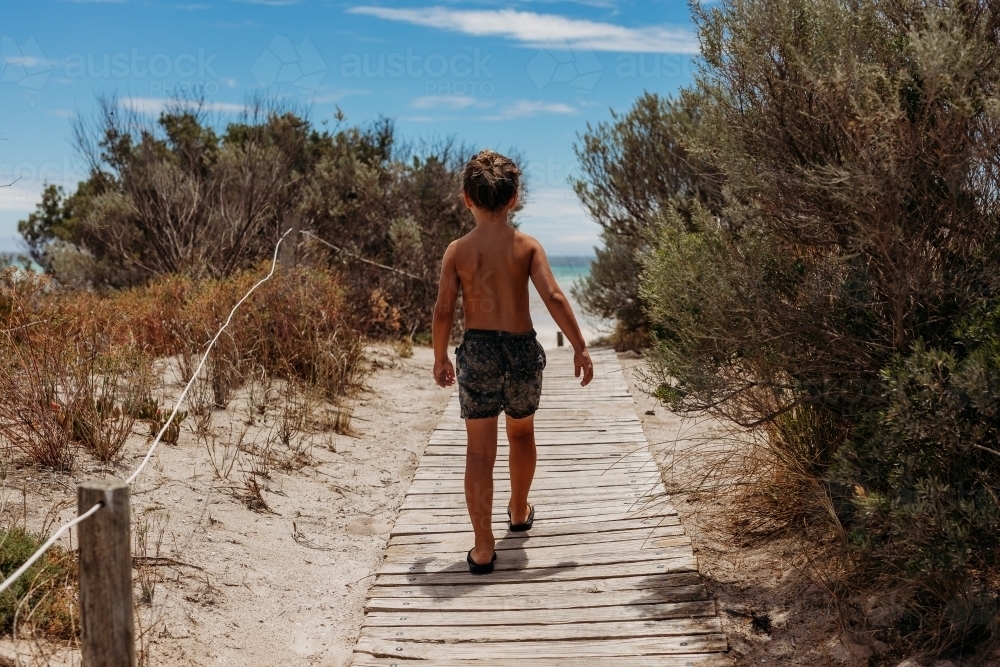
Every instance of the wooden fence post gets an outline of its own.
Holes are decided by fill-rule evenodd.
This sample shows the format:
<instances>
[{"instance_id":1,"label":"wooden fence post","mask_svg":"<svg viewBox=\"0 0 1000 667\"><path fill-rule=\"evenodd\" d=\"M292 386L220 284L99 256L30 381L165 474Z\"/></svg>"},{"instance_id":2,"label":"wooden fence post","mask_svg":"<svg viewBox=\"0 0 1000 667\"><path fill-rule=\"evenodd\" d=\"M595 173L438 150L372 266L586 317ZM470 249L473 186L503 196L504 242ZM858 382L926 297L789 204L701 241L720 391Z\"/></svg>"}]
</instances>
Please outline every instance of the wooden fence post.
<instances>
[{"instance_id":1,"label":"wooden fence post","mask_svg":"<svg viewBox=\"0 0 1000 667\"><path fill-rule=\"evenodd\" d=\"M281 272L286 273L293 269L297 264L297 248L299 240L299 234L301 226L301 215L297 213L290 213L285 218L282 226L282 230L292 229L291 233L286 237L281 249L279 259Z\"/></svg>"},{"instance_id":2,"label":"wooden fence post","mask_svg":"<svg viewBox=\"0 0 1000 667\"><path fill-rule=\"evenodd\" d=\"M129 486L118 480L93 480L78 485L78 514L84 513L100 502L105 506L79 525L79 576L82 634L82 667L136 667L136 661L133 610Z\"/></svg>"}]
</instances>

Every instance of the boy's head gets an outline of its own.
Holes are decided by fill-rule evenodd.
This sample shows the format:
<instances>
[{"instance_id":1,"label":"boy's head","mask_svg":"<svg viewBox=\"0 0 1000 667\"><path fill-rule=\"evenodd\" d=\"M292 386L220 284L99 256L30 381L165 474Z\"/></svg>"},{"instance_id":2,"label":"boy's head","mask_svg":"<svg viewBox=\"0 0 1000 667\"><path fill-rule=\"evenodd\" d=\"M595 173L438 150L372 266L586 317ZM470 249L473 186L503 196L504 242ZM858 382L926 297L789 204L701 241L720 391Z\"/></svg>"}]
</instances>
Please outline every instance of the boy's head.
<instances>
[{"instance_id":1,"label":"boy's head","mask_svg":"<svg viewBox=\"0 0 1000 667\"><path fill-rule=\"evenodd\" d=\"M519 190L521 172L511 159L487 148L481 151L468 162L462 173L464 191L475 206L492 212L499 211L508 205Z\"/></svg>"}]
</instances>

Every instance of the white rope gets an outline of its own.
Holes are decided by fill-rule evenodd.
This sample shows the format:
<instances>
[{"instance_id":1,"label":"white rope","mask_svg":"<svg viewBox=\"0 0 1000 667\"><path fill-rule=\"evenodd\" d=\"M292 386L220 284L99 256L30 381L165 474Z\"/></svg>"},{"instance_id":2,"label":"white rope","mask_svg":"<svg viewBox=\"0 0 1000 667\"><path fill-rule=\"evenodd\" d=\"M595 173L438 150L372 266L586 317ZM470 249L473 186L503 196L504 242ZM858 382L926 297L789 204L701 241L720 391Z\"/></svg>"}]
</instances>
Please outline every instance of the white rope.
<instances>
[{"instance_id":1,"label":"white rope","mask_svg":"<svg viewBox=\"0 0 1000 667\"><path fill-rule=\"evenodd\" d=\"M147 465L166 430L176 415L182 403L204 365L209 353L231 322L237 310L252 294L261 285L274 275L277 265L278 252L282 242L293 229L289 229L280 238L276 244L269 273L252 287L234 306L225 322L209 343L198 365L177 401L169 417L155 437L143 460L126 482L130 486ZM84 513L64 524L17 570L0 585L0 594L6 589L21 576L67 531L93 514L104 505L103 500Z\"/></svg>"},{"instance_id":2,"label":"white rope","mask_svg":"<svg viewBox=\"0 0 1000 667\"><path fill-rule=\"evenodd\" d=\"M17 570L0 585L0 593L7 589L10 585L28 570L60 537L67 531L93 514L104 505L103 501L96 504L88 511L78 516L61 527Z\"/></svg>"},{"instance_id":3,"label":"white rope","mask_svg":"<svg viewBox=\"0 0 1000 667\"><path fill-rule=\"evenodd\" d=\"M162 437L176 415L184 399L198 377L207 359L209 353L222 334L229 325L237 310L251 295L257 288L272 277L276 269L278 252L281 244L285 238L293 229L289 228L282 236L275 247L271 268L268 274L254 285L240 300L233 308L225 322L208 345L189 381L177 400L169 417L158 432L142 462L126 481L129 486L141 473L150 460Z\"/></svg>"}]
</instances>

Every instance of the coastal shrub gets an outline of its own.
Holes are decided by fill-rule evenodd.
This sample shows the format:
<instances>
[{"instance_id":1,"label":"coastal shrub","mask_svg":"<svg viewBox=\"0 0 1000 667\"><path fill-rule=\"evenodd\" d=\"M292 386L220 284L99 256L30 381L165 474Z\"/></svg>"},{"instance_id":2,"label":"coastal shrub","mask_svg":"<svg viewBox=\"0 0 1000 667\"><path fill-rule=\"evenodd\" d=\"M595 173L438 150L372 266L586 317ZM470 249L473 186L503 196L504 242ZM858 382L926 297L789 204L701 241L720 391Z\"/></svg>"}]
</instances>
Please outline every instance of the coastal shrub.
<instances>
[{"instance_id":1,"label":"coastal shrub","mask_svg":"<svg viewBox=\"0 0 1000 667\"><path fill-rule=\"evenodd\" d=\"M85 446L101 461L115 460L131 433L137 415L128 407L148 400L152 389L152 359L140 349L123 313L112 316L104 303L86 297L81 300L94 309L82 308L79 301L48 292L49 279L11 268L0 275L0 303L4 304L0 319L0 433L35 464L66 471L73 465L74 443Z\"/></svg>"},{"instance_id":2,"label":"coastal shrub","mask_svg":"<svg viewBox=\"0 0 1000 667\"><path fill-rule=\"evenodd\" d=\"M994 407L998 330L990 317L1000 286L997 199L1000 194L1000 107L995 92L1000 81L1000 14L993 4L823 0L727 1L695 9L704 58L685 98L699 107L700 125L684 139L686 148L720 170L726 196L721 209L664 210L653 226L640 290L656 341L648 355L655 394L680 412L713 414L741 427L756 444L735 493L745 500L769 496L770 502L749 505L763 531L804 534L803 548L819 554L818 532L844 545L832 589L847 609L871 593L892 596L906 606L906 617L881 637L897 651L940 656L972 652L996 638L998 562L995 540L998 446ZM853 629L864 622L845 612L841 620Z\"/></svg>"},{"instance_id":3,"label":"coastal shrub","mask_svg":"<svg viewBox=\"0 0 1000 667\"><path fill-rule=\"evenodd\" d=\"M76 400L67 407L71 433L75 440L90 450L98 460L109 462L117 460L133 430L142 406L150 403L154 381L152 375L152 359L138 350L131 344L109 347L103 350L91 345L77 344L75 349L73 382L76 386L75 392Z\"/></svg>"},{"instance_id":4,"label":"coastal shrub","mask_svg":"<svg viewBox=\"0 0 1000 667\"><path fill-rule=\"evenodd\" d=\"M216 405L224 406L235 389L242 387L252 372L263 371L269 376L285 379L320 388L331 401L342 397L360 379L362 338L355 328L339 279L328 271L301 268L280 273L259 288L240 308L208 359L208 375ZM245 272L224 280L201 281L185 289L174 329L173 352L194 359L215 334L235 304L264 274L269 267L261 266L258 270ZM172 299L177 292L172 289L162 293ZM134 295L143 299L143 289Z\"/></svg>"},{"instance_id":5,"label":"coastal shrub","mask_svg":"<svg viewBox=\"0 0 1000 667\"><path fill-rule=\"evenodd\" d=\"M918 639L943 649L995 636L1000 615L996 578L1000 568L1000 334L996 310L989 331L974 327L984 338L959 334L961 345L947 351L916 343L911 354L897 357L884 372L885 406L869 415L839 449L829 477L853 488L854 511L844 521L852 551L885 588L895 590L897 602L907 609Z\"/></svg>"},{"instance_id":6,"label":"coastal shrub","mask_svg":"<svg viewBox=\"0 0 1000 667\"><path fill-rule=\"evenodd\" d=\"M72 408L81 399L74 381L76 376L75 349L71 342L80 332L73 322L64 320L50 310L42 307L42 293L48 281L27 274L15 268L9 268L0 273L0 433L5 441L38 465L58 470L68 470L73 464Z\"/></svg>"},{"instance_id":7,"label":"coastal shrub","mask_svg":"<svg viewBox=\"0 0 1000 667\"><path fill-rule=\"evenodd\" d=\"M292 228L281 257L286 267L300 264L339 273L355 323L371 336L409 336L428 329L437 286L439 263L447 244L473 228L473 218L461 203L461 169L473 150L452 140L433 142L401 142L391 121L381 118L363 127L348 126L339 112L332 128L314 125L303 112L273 99L257 98L225 124L213 124L198 100L175 99L156 120L130 109L112 96L99 98L97 115L76 124L74 141L91 168L87 178L72 192L47 184L37 207L18 227L32 260L64 286L102 290L141 286L176 275L196 281L229 279L270 258L279 236ZM225 395L225 381L216 388Z\"/></svg>"},{"instance_id":8,"label":"coastal shrub","mask_svg":"<svg viewBox=\"0 0 1000 667\"><path fill-rule=\"evenodd\" d=\"M718 172L686 148L687 136L696 131L700 121L699 108L682 98L673 99L646 92L625 115L612 112L612 122L588 126L575 148L583 175L573 181L574 189L592 219L601 226L601 246L595 249L596 256L588 276L572 289L574 296L586 311L602 319L616 322L612 341L617 349L640 349L649 343L649 322L641 301L639 288L640 256L649 246L651 228L669 210L688 220L696 203L716 210L721 203Z\"/></svg>"}]
</instances>

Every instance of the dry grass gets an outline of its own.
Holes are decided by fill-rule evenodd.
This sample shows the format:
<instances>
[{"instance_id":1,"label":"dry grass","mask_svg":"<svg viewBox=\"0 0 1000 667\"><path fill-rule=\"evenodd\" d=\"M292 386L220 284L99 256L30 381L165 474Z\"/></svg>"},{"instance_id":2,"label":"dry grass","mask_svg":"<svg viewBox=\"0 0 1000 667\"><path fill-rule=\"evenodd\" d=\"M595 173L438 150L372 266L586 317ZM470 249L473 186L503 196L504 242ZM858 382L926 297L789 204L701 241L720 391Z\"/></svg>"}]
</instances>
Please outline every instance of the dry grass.
<instances>
[{"instance_id":1,"label":"dry grass","mask_svg":"<svg viewBox=\"0 0 1000 667\"><path fill-rule=\"evenodd\" d=\"M150 438L164 426L167 413L157 397L169 393L165 383L177 368L184 379L190 378L207 341L213 337L234 304L261 275L252 271L221 282L168 278L145 287L107 295L59 292L44 278L11 269L0 273L0 441L4 465L43 467L66 473L82 460L85 467L119 461L130 438L142 431L136 422L147 421ZM300 271L277 275L245 302L211 354L190 398L190 417L182 410L164 432L164 442L176 444L186 423L207 451L220 487L255 512L271 512L264 495L274 470L294 471L312 463L312 436L326 431L349 432L351 412L347 396L360 382L363 370L361 337L350 325L337 279L325 272ZM74 638L78 634L75 571L73 556L55 548L6 595L0 597L0 633L13 630L33 643ZM149 661L145 644L157 626L156 599L160 565L176 566L159 557L165 518L142 516L134 520L136 596L142 661ZM38 545L38 537L21 527L0 531L0 574L14 570ZM245 403L246 415L220 430L216 418L225 407L233 417Z\"/></svg>"},{"instance_id":2,"label":"dry grass","mask_svg":"<svg viewBox=\"0 0 1000 667\"><path fill-rule=\"evenodd\" d=\"M65 295L53 290L48 280L10 268L0 274L0 434L31 463L59 470L70 470L80 445L101 461L116 461L138 418L151 420L154 430L163 424L156 416L152 364L155 358L178 358L183 379L190 378L207 341L212 338L233 305L259 277L260 271L246 272L227 280L198 282L176 277L104 297L88 293ZM271 398L267 390L274 377L303 388L294 395L337 402L359 383L362 371L361 337L351 327L337 279L324 272L301 270L276 276L245 303L209 355L205 377L197 381L190 403L196 433L206 434L214 411L226 407L244 386L251 385L250 400L260 410ZM280 437L287 442L302 425L285 418ZM165 440L175 442L180 429L173 424ZM337 415L335 428L348 429L344 417Z\"/></svg>"}]
</instances>

